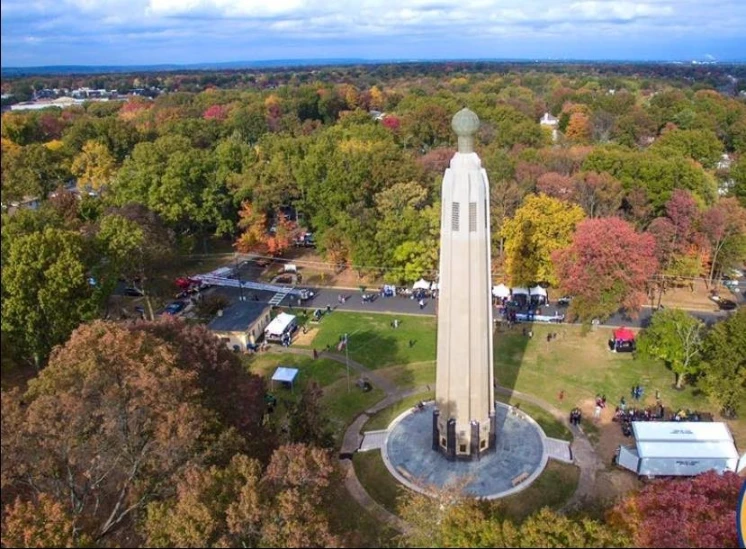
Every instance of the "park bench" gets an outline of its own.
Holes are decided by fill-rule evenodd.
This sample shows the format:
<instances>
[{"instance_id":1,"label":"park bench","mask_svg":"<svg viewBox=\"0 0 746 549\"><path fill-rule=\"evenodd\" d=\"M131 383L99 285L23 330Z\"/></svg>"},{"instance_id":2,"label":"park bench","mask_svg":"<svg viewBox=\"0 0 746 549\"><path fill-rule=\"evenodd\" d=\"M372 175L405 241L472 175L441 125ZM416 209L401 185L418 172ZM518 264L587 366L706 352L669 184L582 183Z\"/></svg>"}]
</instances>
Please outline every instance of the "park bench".
<instances>
[{"instance_id":1,"label":"park bench","mask_svg":"<svg viewBox=\"0 0 746 549\"><path fill-rule=\"evenodd\" d=\"M526 480L529 476L528 472L524 472L512 479L512 484L514 487Z\"/></svg>"}]
</instances>

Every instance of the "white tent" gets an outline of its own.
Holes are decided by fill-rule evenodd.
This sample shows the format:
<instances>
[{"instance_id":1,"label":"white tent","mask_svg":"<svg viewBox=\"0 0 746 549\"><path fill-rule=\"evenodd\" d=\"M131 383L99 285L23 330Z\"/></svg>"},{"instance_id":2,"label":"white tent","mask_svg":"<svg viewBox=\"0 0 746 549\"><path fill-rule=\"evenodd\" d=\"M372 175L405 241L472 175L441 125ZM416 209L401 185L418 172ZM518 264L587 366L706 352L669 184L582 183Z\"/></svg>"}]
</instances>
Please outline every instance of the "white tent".
<instances>
[{"instance_id":1,"label":"white tent","mask_svg":"<svg viewBox=\"0 0 746 549\"><path fill-rule=\"evenodd\" d=\"M265 329L265 336L269 339L277 339L281 338L283 334L292 329L295 324L296 316L285 313L281 313L276 317L275 317Z\"/></svg>"},{"instance_id":2,"label":"white tent","mask_svg":"<svg viewBox=\"0 0 746 549\"><path fill-rule=\"evenodd\" d=\"M722 472L726 470L737 472L743 469L745 458L739 458L732 436L726 424L717 422L631 422L636 444L635 448L620 446L618 460L619 465L635 472L639 475L652 476L692 476L711 470Z\"/></svg>"},{"instance_id":3,"label":"white tent","mask_svg":"<svg viewBox=\"0 0 746 549\"><path fill-rule=\"evenodd\" d=\"M506 298L510 296L510 289L506 285L501 283L501 284L492 287L492 295L495 297L501 298L505 297Z\"/></svg>"},{"instance_id":4,"label":"white tent","mask_svg":"<svg viewBox=\"0 0 746 549\"><path fill-rule=\"evenodd\" d=\"M276 370L271 379L273 388L275 381L290 383L292 389L294 381L298 374L299 370L295 368L284 367L280 366Z\"/></svg>"},{"instance_id":5,"label":"white tent","mask_svg":"<svg viewBox=\"0 0 746 549\"><path fill-rule=\"evenodd\" d=\"M546 297L548 296L546 289L538 285L530 289L530 294L533 295L538 295Z\"/></svg>"},{"instance_id":6,"label":"white tent","mask_svg":"<svg viewBox=\"0 0 746 549\"><path fill-rule=\"evenodd\" d=\"M439 283L433 282L431 285L431 289L434 290L439 290L440 288L440 287Z\"/></svg>"},{"instance_id":7,"label":"white tent","mask_svg":"<svg viewBox=\"0 0 746 549\"><path fill-rule=\"evenodd\" d=\"M430 282L427 281L423 279L421 279L414 283L413 288L415 290L421 289L425 290L429 290L430 288Z\"/></svg>"},{"instance_id":8,"label":"white tent","mask_svg":"<svg viewBox=\"0 0 746 549\"><path fill-rule=\"evenodd\" d=\"M516 287L511 290L513 295L527 295L527 297L530 293L528 288Z\"/></svg>"}]
</instances>

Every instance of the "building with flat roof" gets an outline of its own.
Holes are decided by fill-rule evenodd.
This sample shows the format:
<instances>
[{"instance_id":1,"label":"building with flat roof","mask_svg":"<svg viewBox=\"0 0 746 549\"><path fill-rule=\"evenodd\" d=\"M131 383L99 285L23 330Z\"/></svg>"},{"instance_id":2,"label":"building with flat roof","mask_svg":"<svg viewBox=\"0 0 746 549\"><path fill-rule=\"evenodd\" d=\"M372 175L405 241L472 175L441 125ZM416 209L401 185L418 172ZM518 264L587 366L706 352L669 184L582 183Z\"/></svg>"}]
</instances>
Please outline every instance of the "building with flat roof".
<instances>
[{"instance_id":1,"label":"building with flat roof","mask_svg":"<svg viewBox=\"0 0 746 549\"><path fill-rule=\"evenodd\" d=\"M254 345L263 333L264 329L271 321L271 304L258 302L243 302L239 301L223 310L206 326L231 349L238 347L238 350L245 351L249 345Z\"/></svg>"}]
</instances>

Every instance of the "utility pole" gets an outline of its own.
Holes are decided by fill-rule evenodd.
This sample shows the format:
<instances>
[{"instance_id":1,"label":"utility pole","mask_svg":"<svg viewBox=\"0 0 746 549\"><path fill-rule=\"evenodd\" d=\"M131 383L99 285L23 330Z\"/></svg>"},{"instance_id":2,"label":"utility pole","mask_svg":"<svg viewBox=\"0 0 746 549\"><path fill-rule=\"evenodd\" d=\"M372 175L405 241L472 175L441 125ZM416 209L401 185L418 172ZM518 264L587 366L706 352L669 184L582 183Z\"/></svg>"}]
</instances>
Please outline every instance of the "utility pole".
<instances>
[{"instance_id":1,"label":"utility pole","mask_svg":"<svg viewBox=\"0 0 746 549\"><path fill-rule=\"evenodd\" d=\"M347 384L348 394L350 391L350 375L349 362L348 339L348 335L346 332L343 337L344 337L343 342L345 350L346 365L347 377Z\"/></svg>"}]
</instances>

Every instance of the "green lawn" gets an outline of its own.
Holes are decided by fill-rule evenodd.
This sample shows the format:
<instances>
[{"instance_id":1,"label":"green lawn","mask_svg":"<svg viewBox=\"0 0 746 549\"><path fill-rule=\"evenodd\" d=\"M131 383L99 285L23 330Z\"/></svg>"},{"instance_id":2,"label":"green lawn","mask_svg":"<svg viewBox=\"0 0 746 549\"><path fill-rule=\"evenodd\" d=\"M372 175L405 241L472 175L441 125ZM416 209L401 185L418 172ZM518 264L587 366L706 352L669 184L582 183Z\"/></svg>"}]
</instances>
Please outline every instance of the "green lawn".
<instances>
[{"instance_id":1,"label":"green lawn","mask_svg":"<svg viewBox=\"0 0 746 549\"><path fill-rule=\"evenodd\" d=\"M392 513L397 514L397 499L406 488L393 477L386 467L380 451L376 450L365 452L355 452L353 459L353 463L357 477L370 496L379 504Z\"/></svg>"},{"instance_id":2,"label":"green lawn","mask_svg":"<svg viewBox=\"0 0 746 549\"><path fill-rule=\"evenodd\" d=\"M522 336L522 325L511 330L496 332L495 337L495 377L500 385L542 398L566 413L579 404L593 400L597 393L606 395L612 409L623 395L631 405L630 388L639 383L645 387L645 399L637 406L654 404L656 390L660 391L664 405L669 409L682 407L714 412L707 399L690 385L681 391L673 390L674 375L660 362L608 351L607 341L611 334L611 328L586 329L575 325L533 325L534 338ZM336 344L340 333L348 332L350 336L349 352L352 358L378 371L401 388L433 386L435 375L435 318L400 316L401 326L395 330L390 327L393 315L335 312L322 320L312 346L318 348ZM558 427L553 418L536 411L533 415L551 437L566 438L564 428ZM746 444L746 420L727 421L738 443ZM558 332L558 337L548 343L545 338L548 332ZM371 423L384 429L384 418ZM563 401L558 398L559 391L564 391ZM409 339L415 340L415 345L409 348Z\"/></svg>"},{"instance_id":3,"label":"green lawn","mask_svg":"<svg viewBox=\"0 0 746 549\"><path fill-rule=\"evenodd\" d=\"M350 358L363 364L368 368L376 369L388 366L431 361L435 360L435 319L431 317L409 316L398 316L370 313L348 313L335 311L323 317L318 326L319 330L310 346L319 349L329 348L335 349L342 334L347 333L349 337L348 349ZM397 329L391 328L391 321L397 317L401 323Z\"/></svg>"},{"instance_id":4,"label":"green lawn","mask_svg":"<svg viewBox=\"0 0 746 549\"><path fill-rule=\"evenodd\" d=\"M427 391L406 397L398 402L380 411L371 417L364 425L362 431L369 431L386 429L393 420L404 411L411 408L419 401L428 401L434 399L434 391Z\"/></svg>"},{"instance_id":5,"label":"green lawn","mask_svg":"<svg viewBox=\"0 0 746 549\"><path fill-rule=\"evenodd\" d=\"M421 387L427 387L434 388L436 373L436 363L433 359L432 361L416 362L394 366L387 367L378 371L379 375L394 383L398 388L403 389Z\"/></svg>"},{"instance_id":6,"label":"green lawn","mask_svg":"<svg viewBox=\"0 0 746 549\"><path fill-rule=\"evenodd\" d=\"M244 362L251 371L266 378L269 391L278 398L279 404L275 416L280 417L286 410L289 403L295 402L308 382L314 379L323 389L322 401L336 437L338 442L346 427L363 411L382 399L384 395L380 389L376 388L364 394L355 384L356 378L353 371L350 378L350 391L347 390L347 377L344 365L328 359L316 359L297 355L261 354L245 357ZM293 392L277 384L272 388L270 378L278 366L286 366L300 369Z\"/></svg>"},{"instance_id":7,"label":"green lawn","mask_svg":"<svg viewBox=\"0 0 746 549\"><path fill-rule=\"evenodd\" d=\"M572 441L573 437L568 427L549 412L539 407L514 396L509 398L500 394L496 395L497 400L511 405L520 404L520 409L534 419L542 428L547 437L555 438L568 441Z\"/></svg>"},{"instance_id":8,"label":"green lawn","mask_svg":"<svg viewBox=\"0 0 746 549\"><path fill-rule=\"evenodd\" d=\"M516 521L520 521L543 507L558 508L568 501L575 491L580 475L580 469L573 465L550 460L545 469L539 477L526 489L512 496L499 500L504 509L507 517Z\"/></svg>"}]
</instances>

